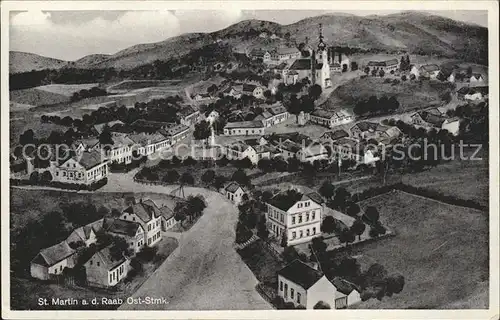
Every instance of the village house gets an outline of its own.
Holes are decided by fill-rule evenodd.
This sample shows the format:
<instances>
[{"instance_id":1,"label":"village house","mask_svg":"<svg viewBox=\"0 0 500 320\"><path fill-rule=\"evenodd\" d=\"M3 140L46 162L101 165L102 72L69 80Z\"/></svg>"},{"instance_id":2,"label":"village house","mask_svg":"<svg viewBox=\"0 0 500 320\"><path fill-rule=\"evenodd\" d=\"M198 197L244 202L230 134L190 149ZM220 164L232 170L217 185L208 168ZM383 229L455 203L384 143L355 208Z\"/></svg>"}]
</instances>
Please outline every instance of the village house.
<instances>
[{"instance_id":1,"label":"village house","mask_svg":"<svg viewBox=\"0 0 500 320\"><path fill-rule=\"evenodd\" d=\"M384 70L384 72L386 72L395 71L399 69L399 60L397 59L389 59L391 60L379 61L369 61L367 65L370 71L374 70Z\"/></svg>"},{"instance_id":2,"label":"village house","mask_svg":"<svg viewBox=\"0 0 500 320\"><path fill-rule=\"evenodd\" d=\"M84 264L86 272L87 282L91 285L98 287L113 287L126 277L129 270L130 259L122 255L120 258L114 257L111 253L109 246L97 252Z\"/></svg>"},{"instance_id":3,"label":"village house","mask_svg":"<svg viewBox=\"0 0 500 320\"><path fill-rule=\"evenodd\" d=\"M206 117L206 121L207 121L211 124L213 124L220 116L219 112L215 111L217 110L212 110Z\"/></svg>"},{"instance_id":4,"label":"village house","mask_svg":"<svg viewBox=\"0 0 500 320\"><path fill-rule=\"evenodd\" d=\"M373 139L379 142L386 141L386 142L397 138L401 136L401 132L398 127L392 126L388 126L382 125L378 123L365 121L356 123L350 130L351 136L357 139L363 139L368 140Z\"/></svg>"},{"instance_id":5,"label":"village house","mask_svg":"<svg viewBox=\"0 0 500 320\"><path fill-rule=\"evenodd\" d=\"M344 110L338 110L336 111L320 109L319 108L315 110L310 114L310 121L316 124L324 126L330 128L352 122L354 119L354 117Z\"/></svg>"},{"instance_id":6,"label":"village house","mask_svg":"<svg viewBox=\"0 0 500 320\"><path fill-rule=\"evenodd\" d=\"M199 93L193 96L193 100L198 101L205 101L213 99L209 93Z\"/></svg>"},{"instance_id":7,"label":"village house","mask_svg":"<svg viewBox=\"0 0 500 320\"><path fill-rule=\"evenodd\" d=\"M243 121L239 122L228 122L224 128L224 135L240 136L243 135L264 135L264 126L262 121Z\"/></svg>"},{"instance_id":8,"label":"village house","mask_svg":"<svg viewBox=\"0 0 500 320\"><path fill-rule=\"evenodd\" d=\"M158 121L154 121L142 119L139 119L135 121L129 126L136 132L141 132L150 133L157 132L162 129L166 129L169 127L173 125L173 123Z\"/></svg>"},{"instance_id":9,"label":"village house","mask_svg":"<svg viewBox=\"0 0 500 320\"><path fill-rule=\"evenodd\" d=\"M474 101L482 100L483 99L488 98L489 91L489 87L487 86L477 86L475 87L464 87L460 88L457 92L457 97L459 100Z\"/></svg>"},{"instance_id":10,"label":"village house","mask_svg":"<svg viewBox=\"0 0 500 320\"><path fill-rule=\"evenodd\" d=\"M335 52L335 48L333 47L329 47L328 49L328 53L330 68L331 72L340 73L345 72L350 70L350 60L346 55L341 52Z\"/></svg>"},{"instance_id":11,"label":"village house","mask_svg":"<svg viewBox=\"0 0 500 320\"><path fill-rule=\"evenodd\" d=\"M130 139L127 135L118 133L113 133L112 136L113 144L106 146L101 146L104 150L105 155L110 162L110 164L115 163L121 163L130 164L132 161L132 148L134 144L134 141Z\"/></svg>"},{"instance_id":12,"label":"village house","mask_svg":"<svg viewBox=\"0 0 500 320\"><path fill-rule=\"evenodd\" d=\"M173 210L166 206L162 206L160 209L161 215L161 232L165 232L169 230L174 227L177 223L175 219L175 215Z\"/></svg>"},{"instance_id":13,"label":"village house","mask_svg":"<svg viewBox=\"0 0 500 320\"><path fill-rule=\"evenodd\" d=\"M331 281L320 271L313 267L297 259L278 271L278 296L282 297L285 302L291 302L296 306L302 306L308 309L313 309L316 304L321 301L327 304L333 309L344 309L361 301L360 292L356 286L340 278L335 278Z\"/></svg>"},{"instance_id":14,"label":"village house","mask_svg":"<svg viewBox=\"0 0 500 320\"><path fill-rule=\"evenodd\" d=\"M354 161L355 165L363 164L366 165L373 164L380 159L376 154L376 150L374 146L370 146L364 142L359 142L358 140L351 138L342 138L332 142L332 158L337 160L341 164L343 160L349 160Z\"/></svg>"},{"instance_id":15,"label":"village house","mask_svg":"<svg viewBox=\"0 0 500 320\"><path fill-rule=\"evenodd\" d=\"M286 108L279 102L265 109L263 113L257 116L254 120L258 121L261 120L265 127L270 127L285 121L289 118L290 115Z\"/></svg>"},{"instance_id":16,"label":"village house","mask_svg":"<svg viewBox=\"0 0 500 320\"><path fill-rule=\"evenodd\" d=\"M73 230L66 240L67 244L78 243L83 243L85 247L89 247L91 244L95 244L97 242L96 231L98 231L93 228L93 224L87 224L89 225L82 226Z\"/></svg>"},{"instance_id":17,"label":"village house","mask_svg":"<svg viewBox=\"0 0 500 320\"><path fill-rule=\"evenodd\" d=\"M245 193L244 189L237 183L235 182L230 182L224 189L224 193L227 199L228 199L233 202L237 205L241 203L242 201L243 196Z\"/></svg>"},{"instance_id":18,"label":"village house","mask_svg":"<svg viewBox=\"0 0 500 320\"><path fill-rule=\"evenodd\" d=\"M296 154L297 159L298 159L302 162L308 162L312 163L316 160L325 160L329 158L328 152L327 150L322 144L318 143L313 143L301 148Z\"/></svg>"},{"instance_id":19,"label":"village house","mask_svg":"<svg viewBox=\"0 0 500 320\"><path fill-rule=\"evenodd\" d=\"M148 246L152 246L162 239L161 230L161 213L159 209L155 203L151 200L143 200L141 199L139 203L134 204L125 209L119 219L137 222L141 225L144 230L145 234L145 244Z\"/></svg>"},{"instance_id":20,"label":"village house","mask_svg":"<svg viewBox=\"0 0 500 320\"><path fill-rule=\"evenodd\" d=\"M270 148L264 145L257 145L251 146L241 141L237 141L233 143L228 145L224 149L226 157L230 160L240 160L246 158L248 158L254 165L257 164L260 159L266 158L270 158L270 154L271 152Z\"/></svg>"},{"instance_id":21,"label":"village house","mask_svg":"<svg viewBox=\"0 0 500 320\"><path fill-rule=\"evenodd\" d=\"M316 193L303 194L294 190L290 190L279 193L267 201L266 221L271 235L275 237L281 241L284 234L288 246L311 241L313 237L319 236L321 233L320 228L322 219L323 203L323 199Z\"/></svg>"},{"instance_id":22,"label":"village house","mask_svg":"<svg viewBox=\"0 0 500 320\"><path fill-rule=\"evenodd\" d=\"M181 124L189 127L193 125L198 122L199 122L200 118L200 111L196 110L190 106L187 106L179 111L178 113L180 120Z\"/></svg>"},{"instance_id":23,"label":"village house","mask_svg":"<svg viewBox=\"0 0 500 320\"><path fill-rule=\"evenodd\" d=\"M276 63L280 63L284 61L293 59L297 59L301 57L301 53L298 49L294 47L290 48L286 47L281 47L271 52L271 59Z\"/></svg>"},{"instance_id":24,"label":"village house","mask_svg":"<svg viewBox=\"0 0 500 320\"><path fill-rule=\"evenodd\" d=\"M249 54L249 56L252 60L261 59L264 63L268 63L271 62L271 55L269 51L263 50L259 48L255 48L257 49L252 49Z\"/></svg>"},{"instance_id":25,"label":"village house","mask_svg":"<svg viewBox=\"0 0 500 320\"><path fill-rule=\"evenodd\" d=\"M47 248L40 250L40 251L31 262L30 269L30 273L33 278L44 280L50 280L53 276L62 274L62 273L65 268L73 268L75 264L76 251L70 247L66 241L62 241L62 242Z\"/></svg>"},{"instance_id":26,"label":"village house","mask_svg":"<svg viewBox=\"0 0 500 320\"><path fill-rule=\"evenodd\" d=\"M473 73L469 79L469 81L471 84L484 83L484 77L479 73Z\"/></svg>"},{"instance_id":27,"label":"village house","mask_svg":"<svg viewBox=\"0 0 500 320\"><path fill-rule=\"evenodd\" d=\"M176 144L180 141L184 139L189 136L190 131L189 127L182 124L169 123L167 126L158 131L161 134L165 137L170 139L170 142L172 146Z\"/></svg>"},{"instance_id":28,"label":"village house","mask_svg":"<svg viewBox=\"0 0 500 320\"><path fill-rule=\"evenodd\" d=\"M427 79L436 80L440 72L440 67L435 64L429 64L427 65L423 65L419 67L419 73L420 77L429 78Z\"/></svg>"},{"instance_id":29,"label":"village house","mask_svg":"<svg viewBox=\"0 0 500 320\"><path fill-rule=\"evenodd\" d=\"M415 65L411 65L410 68L410 75L413 74L417 80L418 80L420 76L420 72L418 67Z\"/></svg>"},{"instance_id":30,"label":"village house","mask_svg":"<svg viewBox=\"0 0 500 320\"><path fill-rule=\"evenodd\" d=\"M247 96L252 96L258 99L263 99L264 97L263 92L264 94L264 88L260 86L252 84L243 84L242 87L242 94L249 95Z\"/></svg>"},{"instance_id":31,"label":"village house","mask_svg":"<svg viewBox=\"0 0 500 320\"><path fill-rule=\"evenodd\" d=\"M167 150L171 147L170 139L159 133L148 134L143 133L133 134L129 135L129 137L134 143L134 149L138 154L143 156L147 156L160 151Z\"/></svg>"},{"instance_id":32,"label":"village house","mask_svg":"<svg viewBox=\"0 0 500 320\"><path fill-rule=\"evenodd\" d=\"M458 117L450 118L446 117L446 115L439 113L426 110L417 112L410 116L411 124L418 126L424 127L428 129L433 127L439 129L445 129L453 135L458 135L460 127L460 120Z\"/></svg>"},{"instance_id":33,"label":"village house","mask_svg":"<svg viewBox=\"0 0 500 320\"><path fill-rule=\"evenodd\" d=\"M102 156L100 151L93 151L91 152L83 152L79 154L62 161L52 160L50 162L49 170L54 181L69 183L83 184L88 185L94 182L96 182L108 176L109 171L108 166L109 161Z\"/></svg>"},{"instance_id":34,"label":"village house","mask_svg":"<svg viewBox=\"0 0 500 320\"><path fill-rule=\"evenodd\" d=\"M75 153L79 154L85 151L89 152L97 150L100 150L100 143L98 138L89 138L85 139L80 139L73 142L71 148Z\"/></svg>"},{"instance_id":35,"label":"village house","mask_svg":"<svg viewBox=\"0 0 500 320\"><path fill-rule=\"evenodd\" d=\"M145 230L138 222L120 219L105 219L103 223L103 227L106 233L115 236L122 238L127 242L129 248L135 253L139 252L143 248L145 244Z\"/></svg>"},{"instance_id":36,"label":"village house","mask_svg":"<svg viewBox=\"0 0 500 320\"><path fill-rule=\"evenodd\" d=\"M328 131L322 134L319 138L319 142L323 144L324 145L328 145L332 142L341 138L349 137L349 134L344 130L339 129L339 130L332 131Z\"/></svg>"}]
</instances>

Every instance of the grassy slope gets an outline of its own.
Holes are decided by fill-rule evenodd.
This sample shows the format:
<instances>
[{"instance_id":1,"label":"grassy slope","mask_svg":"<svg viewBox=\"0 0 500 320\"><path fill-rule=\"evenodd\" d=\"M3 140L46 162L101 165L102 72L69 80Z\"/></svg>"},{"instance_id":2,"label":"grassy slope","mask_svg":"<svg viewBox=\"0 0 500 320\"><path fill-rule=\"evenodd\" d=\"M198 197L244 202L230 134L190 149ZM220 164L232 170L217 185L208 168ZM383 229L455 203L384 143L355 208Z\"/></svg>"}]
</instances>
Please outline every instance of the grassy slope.
<instances>
[{"instance_id":1,"label":"grassy slope","mask_svg":"<svg viewBox=\"0 0 500 320\"><path fill-rule=\"evenodd\" d=\"M81 193L47 190L27 190L10 188L10 204L11 232L14 232L31 221L36 220L40 220L46 214L55 210L59 210L60 204L80 201L93 203L98 208L103 205L109 209L116 208L120 210L125 209L125 197L132 195L131 193ZM164 204L171 208L175 207L175 198L169 195L152 193L134 193L136 200L149 198L154 200L159 205Z\"/></svg>"},{"instance_id":2,"label":"grassy slope","mask_svg":"<svg viewBox=\"0 0 500 320\"><path fill-rule=\"evenodd\" d=\"M9 72L12 73L28 72L34 70L40 70L49 68L52 69L58 69L67 65L67 62L62 60L46 57L31 53L22 52L14 51L9 51Z\"/></svg>"},{"instance_id":3,"label":"grassy slope","mask_svg":"<svg viewBox=\"0 0 500 320\"><path fill-rule=\"evenodd\" d=\"M373 95L379 97L385 96L390 97L395 96L400 103L401 109L407 111L411 109L423 108L434 102L440 102L439 94L445 91L449 86L448 84L428 81L424 81L420 84L418 81L408 81L395 85L388 83L384 83L384 78L369 76L365 78L354 79L337 88L330 97L328 102L330 106L335 106L354 107L357 101L366 100Z\"/></svg>"},{"instance_id":4,"label":"grassy slope","mask_svg":"<svg viewBox=\"0 0 500 320\"><path fill-rule=\"evenodd\" d=\"M32 105L34 106L38 106L47 104L51 104L63 102L69 102L70 97L65 95L38 89L36 88L29 88L31 89L26 89L11 91L9 93L9 100L19 103Z\"/></svg>"},{"instance_id":5,"label":"grassy slope","mask_svg":"<svg viewBox=\"0 0 500 320\"><path fill-rule=\"evenodd\" d=\"M383 264L389 272L400 272L405 278L405 287L401 293L380 301L372 299L359 305L358 308L440 308L450 303L464 299L473 294L477 296L476 287L488 280L488 217L484 212L448 205L399 192L394 192L370 199L361 203L362 208L372 204L379 209L382 221L397 233L396 237L381 241L364 245L355 250L364 269L375 262ZM488 295L483 293L483 297Z\"/></svg>"}]
</instances>

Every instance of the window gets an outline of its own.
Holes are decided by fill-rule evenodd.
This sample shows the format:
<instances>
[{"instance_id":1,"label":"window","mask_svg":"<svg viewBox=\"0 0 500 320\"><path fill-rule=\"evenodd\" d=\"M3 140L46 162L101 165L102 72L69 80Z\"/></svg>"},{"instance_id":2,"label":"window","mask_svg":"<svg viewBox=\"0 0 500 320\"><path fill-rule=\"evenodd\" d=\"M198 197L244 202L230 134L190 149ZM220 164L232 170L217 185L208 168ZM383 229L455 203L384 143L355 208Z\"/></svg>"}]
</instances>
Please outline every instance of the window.
<instances>
[{"instance_id":1,"label":"window","mask_svg":"<svg viewBox=\"0 0 500 320\"><path fill-rule=\"evenodd\" d=\"M296 232L292 232L292 239L295 239L296 237Z\"/></svg>"},{"instance_id":2,"label":"window","mask_svg":"<svg viewBox=\"0 0 500 320\"><path fill-rule=\"evenodd\" d=\"M288 286L286 283L284 286L284 294L285 300L287 298L288 294Z\"/></svg>"},{"instance_id":3,"label":"window","mask_svg":"<svg viewBox=\"0 0 500 320\"><path fill-rule=\"evenodd\" d=\"M297 207L300 208L302 208L303 204L302 203L298 203Z\"/></svg>"},{"instance_id":4,"label":"window","mask_svg":"<svg viewBox=\"0 0 500 320\"><path fill-rule=\"evenodd\" d=\"M316 219L315 218L315 212L313 209L312 214L312 220Z\"/></svg>"},{"instance_id":5,"label":"window","mask_svg":"<svg viewBox=\"0 0 500 320\"><path fill-rule=\"evenodd\" d=\"M302 215L300 215L298 216L299 220L298 223L302 223Z\"/></svg>"},{"instance_id":6,"label":"window","mask_svg":"<svg viewBox=\"0 0 500 320\"><path fill-rule=\"evenodd\" d=\"M301 294L299 293L297 293L297 303L300 304L301 302Z\"/></svg>"},{"instance_id":7,"label":"window","mask_svg":"<svg viewBox=\"0 0 500 320\"><path fill-rule=\"evenodd\" d=\"M294 290L292 287L291 289L290 292L291 290L290 295L291 299L294 299Z\"/></svg>"},{"instance_id":8,"label":"window","mask_svg":"<svg viewBox=\"0 0 500 320\"><path fill-rule=\"evenodd\" d=\"M292 225L295 224L295 217L292 217Z\"/></svg>"},{"instance_id":9,"label":"window","mask_svg":"<svg viewBox=\"0 0 500 320\"><path fill-rule=\"evenodd\" d=\"M306 215L306 221L309 221L309 218L310 216L308 212Z\"/></svg>"},{"instance_id":10,"label":"window","mask_svg":"<svg viewBox=\"0 0 500 320\"><path fill-rule=\"evenodd\" d=\"M284 222L284 214L281 214L280 219L281 222Z\"/></svg>"},{"instance_id":11,"label":"window","mask_svg":"<svg viewBox=\"0 0 500 320\"><path fill-rule=\"evenodd\" d=\"M98 266L100 266L100 262L98 260L97 265Z\"/></svg>"},{"instance_id":12,"label":"window","mask_svg":"<svg viewBox=\"0 0 500 320\"><path fill-rule=\"evenodd\" d=\"M304 237L303 236L303 231L301 229L300 234L300 238Z\"/></svg>"},{"instance_id":13,"label":"window","mask_svg":"<svg viewBox=\"0 0 500 320\"><path fill-rule=\"evenodd\" d=\"M283 291L283 283L284 282L280 281L280 291Z\"/></svg>"},{"instance_id":14,"label":"window","mask_svg":"<svg viewBox=\"0 0 500 320\"><path fill-rule=\"evenodd\" d=\"M90 261L90 265L93 265L93 261L91 259Z\"/></svg>"},{"instance_id":15,"label":"window","mask_svg":"<svg viewBox=\"0 0 500 320\"><path fill-rule=\"evenodd\" d=\"M314 227L313 226L312 231L313 235L316 234L316 228Z\"/></svg>"},{"instance_id":16,"label":"window","mask_svg":"<svg viewBox=\"0 0 500 320\"><path fill-rule=\"evenodd\" d=\"M306 236L309 236L310 235L310 231L308 228L306 231Z\"/></svg>"},{"instance_id":17,"label":"window","mask_svg":"<svg viewBox=\"0 0 500 320\"><path fill-rule=\"evenodd\" d=\"M109 282L110 282L114 281L112 279L112 274L110 274L109 279L110 279Z\"/></svg>"}]
</instances>

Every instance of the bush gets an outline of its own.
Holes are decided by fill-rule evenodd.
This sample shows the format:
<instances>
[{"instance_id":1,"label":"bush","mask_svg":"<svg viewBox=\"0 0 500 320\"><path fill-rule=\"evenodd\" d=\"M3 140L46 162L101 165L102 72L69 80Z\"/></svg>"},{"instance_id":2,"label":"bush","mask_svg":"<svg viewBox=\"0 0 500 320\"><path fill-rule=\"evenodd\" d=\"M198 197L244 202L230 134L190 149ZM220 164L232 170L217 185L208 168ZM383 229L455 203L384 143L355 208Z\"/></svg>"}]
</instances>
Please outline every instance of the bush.
<instances>
[{"instance_id":1,"label":"bush","mask_svg":"<svg viewBox=\"0 0 500 320\"><path fill-rule=\"evenodd\" d=\"M153 261L153 260L157 254L158 249L157 247L153 247L145 246L136 254L138 255L136 255L139 260L140 261L145 262L149 262Z\"/></svg>"},{"instance_id":2,"label":"bush","mask_svg":"<svg viewBox=\"0 0 500 320\"><path fill-rule=\"evenodd\" d=\"M243 243L249 240L253 235L252 231L250 230L241 223L239 222L238 221L236 229L236 234L235 241L238 245L239 244Z\"/></svg>"}]
</instances>

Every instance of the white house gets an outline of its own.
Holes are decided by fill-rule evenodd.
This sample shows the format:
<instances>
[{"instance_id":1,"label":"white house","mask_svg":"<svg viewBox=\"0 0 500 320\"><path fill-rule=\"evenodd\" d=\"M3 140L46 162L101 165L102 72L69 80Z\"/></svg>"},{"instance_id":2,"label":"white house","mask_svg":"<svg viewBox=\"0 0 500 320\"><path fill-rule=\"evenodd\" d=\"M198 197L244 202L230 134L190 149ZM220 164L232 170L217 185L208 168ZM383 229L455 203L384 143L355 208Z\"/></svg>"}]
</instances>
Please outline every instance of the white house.
<instances>
[{"instance_id":1,"label":"white house","mask_svg":"<svg viewBox=\"0 0 500 320\"><path fill-rule=\"evenodd\" d=\"M76 229L70 234L66 240L67 244L83 242L83 244L88 248L91 244L95 244L97 241L96 232L93 227L91 223L87 225L83 226Z\"/></svg>"},{"instance_id":2,"label":"white house","mask_svg":"<svg viewBox=\"0 0 500 320\"><path fill-rule=\"evenodd\" d=\"M170 142L172 146L189 136L190 131L190 127L186 126L187 125L173 123L169 123L163 128L157 132L161 134L165 137L170 139Z\"/></svg>"},{"instance_id":3,"label":"white house","mask_svg":"<svg viewBox=\"0 0 500 320\"><path fill-rule=\"evenodd\" d=\"M445 129L455 136L459 134L460 124L460 120L458 117L454 117L454 118L447 119L442 123L441 128L441 129Z\"/></svg>"},{"instance_id":4,"label":"white house","mask_svg":"<svg viewBox=\"0 0 500 320\"><path fill-rule=\"evenodd\" d=\"M47 248L40 250L40 251L31 262L30 271L31 276L43 280L49 280L54 275L59 275L63 272L64 268L73 268L75 264L75 257L76 251L70 247L66 241L62 241L62 242Z\"/></svg>"},{"instance_id":5,"label":"white house","mask_svg":"<svg viewBox=\"0 0 500 320\"><path fill-rule=\"evenodd\" d=\"M303 194L295 190L287 190L276 195L266 202L267 208L266 217L270 234L279 239L286 237L287 245L294 245L311 241L313 237L321 235L320 229L322 218L323 206L322 208L323 199L316 193Z\"/></svg>"},{"instance_id":6,"label":"white house","mask_svg":"<svg viewBox=\"0 0 500 320\"><path fill-rule=\"evenodd\" d=\"M264 135L265 130L262 121L243 121L239 122L228 122L224 128L224 135L240 136L245 135Z\"/></svg>"},{"instance_id":7,"label":"white house","mask_svg":"<svg viewBox=\"0 0 500 320\"><path fill-rule=\"evenodd\" d=\"M330 128L340 125L346 124L351 122L354 120L354 116L350 114L346 111L344 109L335 111L322 109L318 109L314 110L310 115L310 121L316 124L324 126Z\"/></svg>"},{"instance_id":8,"label":"white house","mask_svg":"<svg viewBox=\"0 0 500 320\"><path fill-rule=\"evenodd\" d=\"M484 82L484 78L481 74L477 73L475 73L469 78L469 82L474 84L477 83L482 83Z\"/></svg>"},{"instance_id":9,"label":"white house","mask_svg":"<svg viewBox=\"0 0 500 320\"><path fill-rule=\"evenodd\" d=\"M320 301L327 304L333 309L345 309L361 301L360 293L356 286L340 278L336 278L331 281L320 271L297 259L278 271L278 296L282 297L285 302L291 302L296 306L300 305L308 309L314 309L314 306Z\"/></svg>"},{"instance_id":10,"label":"white house","mask_svg":"<svg viewBox=\"0 0 500 320\"><path fill-rule=\"evenodd\" d=\"M378 70L384 70L384 72L396 71L399 67L399 60L397 59L389 59L391 60L381 61L369 61L367 65L368 66L371 72L373 69Z\"/></svg>"},{"instance_id":11,"label":"white house","mask_svg":"<svg viewBox=\"0 0 500 320\"><path fill-rule=\"evenodd\" d=\"M109 145L107 149L104 149L106 157L109 159L110 163L123 163L128 164L132 162L132 147L134 143L127 135L119 133L113 133L112 136L113 144ZM105 146L101 146L102 149Z\"/></svg>"},{"instance_id":12,"label":"white house","mask_svg":"<svg viewBox=\"0 0 500 320\"><path fill-rule=\"evenodd\" d=\"M54 181L69 183L85 184L87 185L100 180L108 176L109 172L108 165L108 161L98 150L90 152L83 152L67 159L61 161L51 160L50 163L49 170Z\"/></svg>"},{"instance_id":13,"label":"white house","mask_svg":"<svg viewBox=\"0 0 500 320\"><path fill-rule=\"evenodd\" d=\"M121 257L114 257L110 251L110 247L107 247L97 252L84 264L88 283L94 286L101 287L113 287L126 277L129 269L130 260L126 257L122 255Z\"/></svg>"},{"instance_id":14,"label":"white house","mask_svg":"<svg viewBox=\"0 0 500 320\"><path fill-rule=\"evenodd\" d=\"M134 151L135 149L139 155L147 156L157 152L170 149L171 146L170 139L159 133L148 134L144 133L139 133L135 134L129 135L129 137L134 143Z\"/></svg>"},{"instance_id":15,"label":"white house","mask_svg":"<svg viewBox=\"0 0 500 320\"><path fill-rule=\"evenodd\" d=\"M141 225L145 232L145 244L148 246L152 246L156 244L162 238L161 229L161 212L155 203L151 200L142 200L142 198L140 202L130 206L126 209L125 209L119 219L137 222Z\"/></svg>"},{"instance_id":16,"label":"white house","mask_svg":"<svg viewBox=\"0 0 500 320\"><path fill-rule=\"evenodd\" d=\"M264 145L249 145L241 141L237 141L224 147L224 151L226 156L229 160L242 160L240 159L248 158L254 165L258 163L258 161L264 158L270 158L271 154L271 149Z\"/></svg>"},{"instance_id":17,"label":"white house","mask_svg":"<svg viewBox=\"0 0 500 320\"><path fill-rule=\"evenodd\" d=\"M265 127L270 127L285 121L289 118L289 114L286 108L280 103L277 103L265 109L265 111L254 119L256 121L262 121Z\"/></svg>"},{"instance_id":18,"label":"white house","mask_svg":"<svg viewBox=\"0 0 500 320\"><path fill-rule=\"evenodd\" d=\"M139 222L127 220L119 219L105 219L103 223L103 227L106 233L110 234L117 237L124 239L127 243L132 252L136 253L140 251L145 245L145 231Z\"/></svg>"},{"instance_id":19,"label":"white house","mask_svg":"<svg viewBox=\"0 0 500 320\"><path fill-rule=\"evenodd\" d=\"M219 118L220 114L216 110L212 110L208 115L205 120L212 124Z\"/></svg>"},{"instance_id":20,"label":"white house","mask_svg":"<svg viewBox=\"0 0 500 320\"><path fill-rule=\"evenodd\" d=\"M420 66L419 71L421 77L425 77L433 80L437 78L440 72L440 67L435 64L427 64L429 65L424 65Z\"/></svg>"},{"instance_id":21,"label":"white house","mask_svg":"<svg viewBox=\"0 0 500 320\"><path fill-rule=\"evenodd\" d=\"M169 230L177 224L177 220L175 220L175 215L173 211L173 210L166 206L164 206L160 208L161 216L161 229L164 233L165 232Z\"/></svg>"},{"instance_id":22,"label":"white house","mask_svg":"<svg viewBox=\"0 0 500 320\"><path fill-rule=\"evenodd\" d=\"M368 144L357 140L352 138L342 138L332 142L332 158L336 159L340 162L348 160L354 161L356 165L361 164L366 164L364 165L372 164L380 159L376 154L376 150Z\"/></svg>"},{"instance_id":23,"label":"white house","mask_svg":"<svg viewBox=\"0 0 500 320\"><path fill-rule=\"evenodd\" d=\"M242 94L246 94L247 95L252 96L258 99L263 99L264 97L263 92L264 94L264 89L263 87L252 84L243 84L242 89Z\"/></svg>"},{"instance_id":24,"label":"white house","mask_svg":"<svg viewBox=\"0 0 500 320\"><path fill-rule=\"evenodd\" d=\"M420 75L420 73L419 68L415 65L414 64L411 68L410 73L414 75L416 79L419 79Z\"/></svg>"},{"instance_id":25,"label":"white house","mask_svg":"<svg viewBox=\"0 0 500 320\"><path fill-rule=\"evenodd\" d=\"M237 205L241 203L242 201L243 196L245 192L241 186L238 183L234 182L230 182L224 189L224 193L226 197Z\"/></svg>"},{"instance_id":26,"label":"white house","mask_svg":"<svg viewBox=\"0 0 500 320\"><path fill-rule=\"evenodd\" d=\"M302 162L308 162L312 163L316 160L323 160L328 159L329 155L327 150L322 144L318 143L313 143L303 147L296 153L296 157Z\"/></svg>"},{"instance_id":27,"label":"white house","mask_svg":"<svg viewBox=\"0 0 500 320\"><path fill-rule=\"evenodd\" d=\"M192 126L200 120L200 112L192 107L190 106L185 106L187 107L181 109L178 113L180 119L180 123L188 127Z\"/></svg>"}]
</instances>

